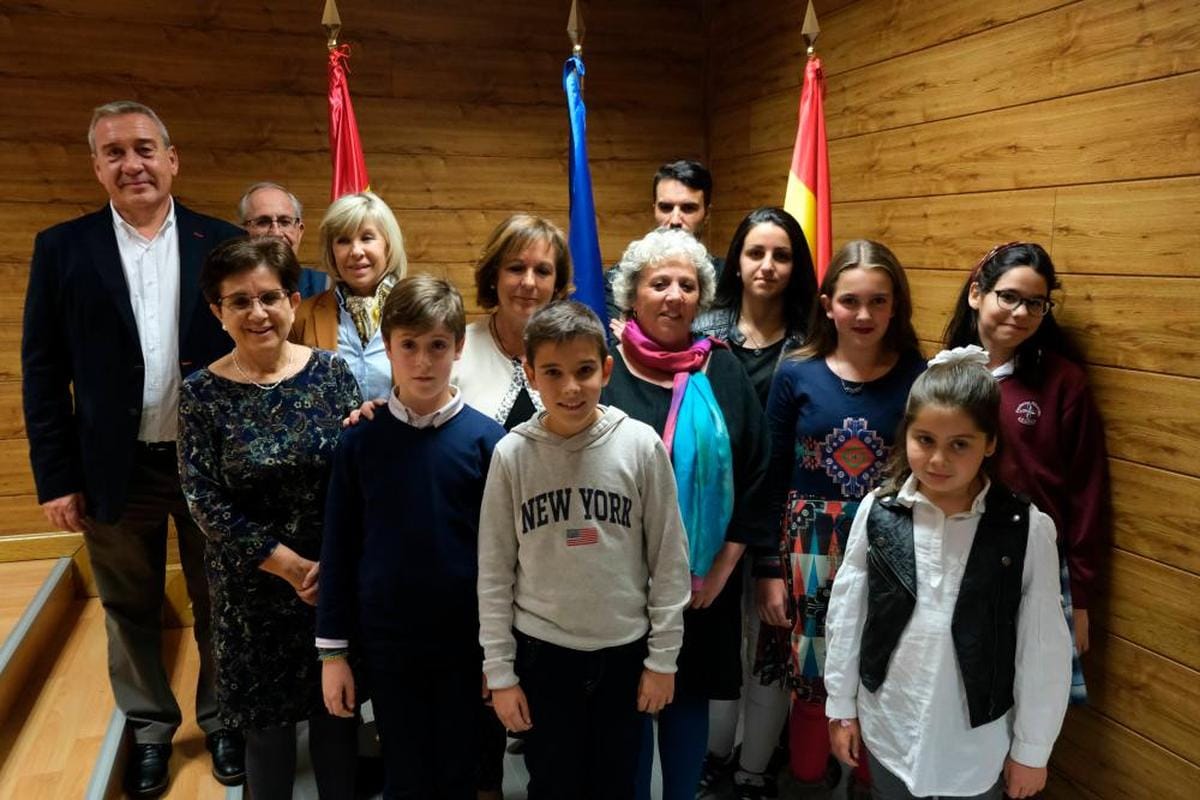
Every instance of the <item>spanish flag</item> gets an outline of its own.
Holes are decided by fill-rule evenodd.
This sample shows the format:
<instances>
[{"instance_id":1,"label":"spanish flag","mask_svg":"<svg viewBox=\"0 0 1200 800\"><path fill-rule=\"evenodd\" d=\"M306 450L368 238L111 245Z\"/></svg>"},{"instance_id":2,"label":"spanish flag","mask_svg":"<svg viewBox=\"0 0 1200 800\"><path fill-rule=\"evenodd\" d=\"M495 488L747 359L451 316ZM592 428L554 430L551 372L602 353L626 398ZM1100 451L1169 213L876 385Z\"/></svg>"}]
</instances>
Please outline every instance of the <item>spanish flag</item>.
<instances>
[{"instance_id":1,"label":"spanish flag","mask_svg":"<svg viewBox=\"0 0 1200 800\"><path fill-rule=\"evenodd\" d=\"M830 190L827 142L823 109L824 77L820 58L812 54L807 61L798 114L798 126L783 208L796 218L802 226L812 256L818 283L822 280L832 253Z\"/></svg>"},{"instance_id":2,"label":"spanish flag","mask_svg":"<svg viewBox=\"0 0 1200 800\"><path fill-rule=\"evenodd\" d=\"M350 54L349 45L344 44L330 48L328 67L329 89L328 96L330 149L332 160L331 200L335 200L344 195L367 190L370 186L356 120L348 88L346 63Z\"/></svg>"}]
</instances>

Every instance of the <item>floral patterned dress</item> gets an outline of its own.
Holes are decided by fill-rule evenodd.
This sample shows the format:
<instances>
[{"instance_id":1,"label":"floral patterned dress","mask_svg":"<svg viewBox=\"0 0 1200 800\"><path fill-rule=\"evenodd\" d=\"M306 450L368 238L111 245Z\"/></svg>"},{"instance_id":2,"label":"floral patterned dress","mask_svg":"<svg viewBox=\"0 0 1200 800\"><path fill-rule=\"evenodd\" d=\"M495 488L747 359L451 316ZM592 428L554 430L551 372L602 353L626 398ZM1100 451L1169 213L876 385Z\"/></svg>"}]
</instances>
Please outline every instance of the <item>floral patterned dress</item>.
<instances>
[{"instance_id":1,"label":"floral patterned dress","mask_svg":"<svg viewBox=\"0 0 1200 800\"><path fill-rule=\"evenodd\" d=\"M789 589L793 627L789 630L765 626L759 640L755 671L765 683L783 682L794 689L797 700L819 702L824 700L825 617L832 583L860 500L881 481L910 387L925 365L917 352L903 355L886 375L866 383L843 382L822 359L782 361L773 381L766 409L773 443L771 450L772 502L780 514L780 544L785 582Z\"/></svg>"},{"instance_id":2,"label":"floral patterned dress","mask_svg":"<svg viewBox=\"0 0 1200 800\"><path fill-rule=\"evenodd\" d=\"M193 516L207 537L205 560L210 584L218 701L223 725L236 728L265 728L304 720L321 708L320 671L314 648L315 609L302 601L287 581L259 569L260 564L280 542L313 561L319 558L326 488L343 417L361 402L358 385L345 363L332 352L314 350L303 370L269 390L219 377L204 368L186 379L181 390L179 452L181 482Z\"/></svg>"}]
</instances>

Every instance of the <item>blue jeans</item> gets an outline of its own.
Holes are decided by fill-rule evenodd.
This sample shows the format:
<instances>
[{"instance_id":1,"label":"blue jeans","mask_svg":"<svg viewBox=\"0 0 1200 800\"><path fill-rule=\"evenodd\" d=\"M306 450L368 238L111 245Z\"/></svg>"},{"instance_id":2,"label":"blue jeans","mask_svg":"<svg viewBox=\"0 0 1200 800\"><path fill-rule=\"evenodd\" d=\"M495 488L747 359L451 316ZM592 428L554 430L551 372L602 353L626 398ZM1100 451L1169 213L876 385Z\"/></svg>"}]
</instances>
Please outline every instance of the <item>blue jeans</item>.
<instances>
[{"instance_id":1,"label":"blue jeans","mask_svg":"<svg viewBox=\"0 0 1200 800\"><path fill-rule=\"evenodd\" d=\"M707 748L709 699L677 692L673 701L658 714L658 750L663 782L662 800L694 800L701 774L703 761ZM647 716L643 729L642 746L639 758L636 800L650 800L654 742L655 737L651 718Z\"/></svg>"}]
</instances>

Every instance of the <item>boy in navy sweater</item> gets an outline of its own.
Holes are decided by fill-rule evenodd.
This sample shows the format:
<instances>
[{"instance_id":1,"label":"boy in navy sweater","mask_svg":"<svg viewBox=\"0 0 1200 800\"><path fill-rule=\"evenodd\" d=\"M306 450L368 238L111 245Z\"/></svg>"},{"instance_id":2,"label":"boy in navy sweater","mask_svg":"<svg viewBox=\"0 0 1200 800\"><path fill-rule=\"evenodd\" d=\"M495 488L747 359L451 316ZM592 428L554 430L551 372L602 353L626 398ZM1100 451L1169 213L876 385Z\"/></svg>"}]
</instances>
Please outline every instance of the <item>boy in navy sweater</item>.
<instances>
[{"instance_id":1,"label":"boy in navy sweater","mask_svg":"<svg viewBox=\"0 0 1200 800\"><path fill-rule=\"evenodd\" d=\"M461 354L466 324L461 295L449 282L423 274L399 281L385 300L380 323L395 382L386 410L344 432L336 452L326 508L316 640L323 663L323 690L328 711L337 716L354 714L356 679L369 684L385 762L386 798L475 798L476 716L481 694L481 657L476 590L479 510L492 450L505 431L500 425L466 405L449 381L453 363ZM353 671L347 656L355 654Z\"/></svg>"}]
</instances>

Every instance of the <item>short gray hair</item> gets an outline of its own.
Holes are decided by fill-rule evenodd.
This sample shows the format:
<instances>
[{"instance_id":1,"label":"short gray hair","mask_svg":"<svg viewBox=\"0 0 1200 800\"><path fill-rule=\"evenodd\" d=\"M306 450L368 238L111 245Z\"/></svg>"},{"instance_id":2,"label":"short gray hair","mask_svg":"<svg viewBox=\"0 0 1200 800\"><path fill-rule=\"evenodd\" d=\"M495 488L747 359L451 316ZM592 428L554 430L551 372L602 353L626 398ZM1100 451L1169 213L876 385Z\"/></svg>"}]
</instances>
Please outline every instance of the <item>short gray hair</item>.
<instances>
[{"instance_id":1,"label":"short gray hair","mask_svg":"<svg viewBox=\"0 0 1200 800\"><path fill-rule=\"evenodd\" d=\"M250 197L258 191L266 189L276 189L287 195L293 207L295 220L303 220L303 208L297 197L283 186L277 183L269 181L261 181L253 184L246 189L238 204L238 219L243 222L247 220Z\"/></svg>"},{"instance_id":2,"label":"short gray hair","mask_svg":"<svg viewBox=\"0 0 1200 800\"><path fill-rule=\"evenodd\" d=\"M139 114L148 117L157 125L164 147L171 147L170 137L165 125L155 112L144 104L130 100L120 100L104 104L95 108L89 125L87 137L90 153L95 154L95 128L100 120L107 117L134 114Z\"/></svg>"},{"instance_id":3,"label":"short gray hair","mask_svg":"<svg viewBox=\"0 0 1200 800\"><path fill-rule=\"evenodd\" d=\"M641 273L648 266L659 264L670 259L679 258L694 265L698 280L700 297L698 311L703 311L712 303L715 293L716 275L707 249L687 231L680 229L659 228L641 239L631 242L617 265L613 267L614 273L612 284L613 296L616 305L624 312L629 312L633 306Z\"/></svg>"}]
</instances>

